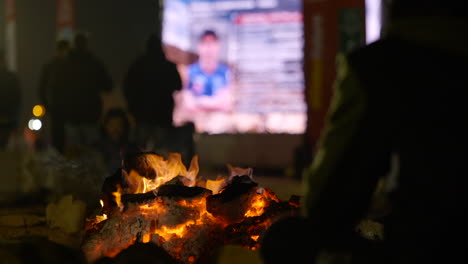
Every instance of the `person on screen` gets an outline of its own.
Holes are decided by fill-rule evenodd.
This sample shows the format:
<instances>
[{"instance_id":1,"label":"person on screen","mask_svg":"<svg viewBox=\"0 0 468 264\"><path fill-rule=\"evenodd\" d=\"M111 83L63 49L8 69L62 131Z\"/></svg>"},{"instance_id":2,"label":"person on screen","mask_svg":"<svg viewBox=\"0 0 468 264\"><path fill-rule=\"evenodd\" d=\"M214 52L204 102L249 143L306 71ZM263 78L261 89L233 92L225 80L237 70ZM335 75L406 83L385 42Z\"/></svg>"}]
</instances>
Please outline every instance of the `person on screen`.
<instances>
[{"instance_id":1,"label":"person on screen","mask_svg":"<svg viewBox=\"0 0 468 264\"><path fill-rule=\"evenodd\" d=\"M210 30L206 30L200 36L198 44L198 51L199 59L194 63L188 66L188 72L187 97L185 101L188 107L194 110L209 111L227 111L231 108L229 88L230 84L229 79L230 72L229 67L220 61L220 54L221 46L219 38L215 31Z\"/></svg>"}]
</instances>

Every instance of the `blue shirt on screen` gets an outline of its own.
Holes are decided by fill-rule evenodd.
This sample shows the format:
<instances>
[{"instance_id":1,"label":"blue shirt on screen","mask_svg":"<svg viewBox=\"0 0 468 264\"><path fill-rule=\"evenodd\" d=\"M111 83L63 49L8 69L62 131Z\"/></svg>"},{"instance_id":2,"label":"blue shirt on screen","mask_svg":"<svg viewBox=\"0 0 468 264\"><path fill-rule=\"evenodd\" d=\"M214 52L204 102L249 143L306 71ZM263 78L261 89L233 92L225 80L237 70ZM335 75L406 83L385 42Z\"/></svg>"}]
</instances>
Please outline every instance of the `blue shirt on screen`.
<instances>
[{"instance_id":1,"label":"blue shirt on screen","mask_svg":"<svg viewBox=\"0 0 468 264\"><path fill-rule=\"evenodd\" d=\"M209 75L203 72L199 63L197 62L188 66L188 70L189 76L189 80L188 89L196 96L212 96L219 90L224 88L228 85L228 81L229 69L227 65L220 63L214 73Z\"/></svg>"}]
</instances>

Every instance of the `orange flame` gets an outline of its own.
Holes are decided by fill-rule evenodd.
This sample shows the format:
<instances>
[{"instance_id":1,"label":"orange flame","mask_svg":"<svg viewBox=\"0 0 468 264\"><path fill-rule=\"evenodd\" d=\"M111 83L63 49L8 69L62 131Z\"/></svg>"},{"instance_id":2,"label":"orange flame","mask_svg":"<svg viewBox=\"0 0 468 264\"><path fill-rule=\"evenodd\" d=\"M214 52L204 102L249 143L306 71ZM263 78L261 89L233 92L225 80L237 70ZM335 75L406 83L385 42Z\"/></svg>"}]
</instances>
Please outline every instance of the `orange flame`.
<instances>
[{"instance_id":1,"label":"orange flame","mask_svg":"<svg viewBox=\"0 0 468 264\"><path fill-rule=\"evenodd\" d=\"M101 215L96 215L94 222L97 223L99 223L107 219L107 215L105 214ZM101 199L100 201L101 209L104 205L103 200Z\"/></svg>"},{"instance_id":2,"label":"orange flame","mask_svg":"<svg viewBox=\"0 0 468 264\"><path fill-rule=\"evenodd\" d=\"M155 213L161 215L166 213L168 209L161 204L159 203L153 203L155 204L150 204L140 205L139 207L142 215L146 215L155 214Z\"/></svg>"},{"instance_id":3,"label":"orange flame","mask_svg":"<svg viewBox=\"0 0 468 264\"><path fill-rule=\"evenodd\" d=\"M194 209L200 213L196 219L193 219L174 227L160 226L162 227L155 231L155 233L162 237L166 240L170 240L174 235L178 238L184 238L188 233L188 229L192 226L197 226L206 224L209 221L214 219L212 215L206 211L206 199L202 197L203 198L195 199L190 201L182 200L178 202L182 207Z\"/></svg>"},{"instance_id":4,"label":"orange flame","mask_svg":"<svg viewBox=\"0 0 468 264\"><path fill-rule=\"evenodd\" d=\"M190 168L187 170L181 159L181 155L177 153L171 153L167 160L160 156L154 154L146 156L147 161L156 174L156 179L149 179L141 175L134 170L130 171L127 178L131 187L131 192L135 194L148 192L156 189L167 182L178 176L183 176L187 181L186 185L190 187L195 186L197 176L199 171L198 160L198 156L194 156L191 162Z\"/></svg>"},{"instance_id":5,"label":"orange flame","mask_svg":"<svg viewBox=\"0 0 468 264\"><path fill-rule=\"evenodd\" d=\"M193 225L196 223L193 221L189 221L185 223L180 225L173 228L169 228L163 225L160 231L162 231L157 233L165 239L168 240L173 236L171 235L175 235L180 238L184 237L187 231L187 227L191 225Z\"/></svg>"},{"instance_id":6,"label":"orange flame","mask_svg":"<svg viewBox=\"0 0 468 264\"><path fill-rule=\"evenodd\" d=\"M95 219L95 223L99 223L105 220L107 220L107 215L105 214L101 215L97 215Z\"/></svg>"},{"instance_id":7,"label":"orange flame","mask_svg":"<svg viewBox=\"0 0 468 264\"><path fill-rule=\"evenodd\" d=\"M121 190L122 190L120 186L121 185L117 185L117 191L112 193L113 194L115 198L115 202L116 202L119 208L122 208L121 197Z\"/></svg>"},{"instance_id":8,"label":"orange flame","mask_svg":"<svg viewBox=\"0 0 468 264\"><path fill-rule=\"evenodd\" d=\"M145 234L142 239L143 244L144 243L147 243L151 241L151 234L149 233L147 234Z\"/></svg>"},{"instance_id":9,"label":"orange flame","mask_svg":"<svg viewBox=\"0 0 468 264\"><path fill-rule=\"evenodd\" d=\"M259 194L258 194L252 199L251 204L251 206L247 211L244 216L247 217L252 217L259 216L262 214L263 214L265 206L266 206L266 200L264 196Z\"/></svg>"},{"instance_id":10,"label":"orange flame","mask_svg":"<svg viewBox=\"0 0 468 264\"><path fill-rule=\"evenodd\" d=\"M212 194L218 194L225 185L227 181L227 179L225 178L220 178L216 180L207 180L205 188L210 190L214 193Z\"/></svg>"},{"instance_id":11,"label":"orange flame","mask_svg":"<svg viewBox=\"0 0 468 264\"><path fill-rule=\"evenodd\" d=\"M266 199L275 201L276 202L280 202L280 199L278 197L272 190L268 189L263 189L262 194Z\"/></svg>"},{"instance_id":12,"label":"orange flame","mask_svg":"<svg viewBox=\"0 0 468 264\"><path fill-rule=\"evenodd\" d=\"M185 176L185 178L189 179L190 182L189 182L188 186L191 187L195 186L197 176L199 172L198 156L196 155L192 158L190 166L188 171L186 171L185 175L183 175L181 176Z\"/></svg>"}]
</instances>

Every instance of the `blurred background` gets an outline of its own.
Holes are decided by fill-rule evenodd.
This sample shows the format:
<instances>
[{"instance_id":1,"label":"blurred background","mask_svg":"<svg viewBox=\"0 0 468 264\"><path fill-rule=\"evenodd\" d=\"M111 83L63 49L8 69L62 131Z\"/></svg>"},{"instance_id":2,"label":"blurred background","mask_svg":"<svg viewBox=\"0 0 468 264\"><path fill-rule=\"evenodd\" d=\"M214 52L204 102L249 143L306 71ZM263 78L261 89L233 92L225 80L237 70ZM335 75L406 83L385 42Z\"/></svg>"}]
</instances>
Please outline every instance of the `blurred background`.
<instances>
[{"instance_id":1,"label":"blurred background","mask_svg":"<svg viewBox=\"0 0 468 264\"><path fill-rule=\"evenodd\" d=\"M0 201L4 206L2 215L9 215L16 207L20 215L36 215L57 197L72 193L93 208L98 204L102 182L118 168L124 155L133 151L153 151L163 156L173 152L181 153L183 162L187 167L194 155L199 155L200 175L212 178L225 173L227 164L253 168L254 179L262 186L273 189L282 200L302 193L302 171L310 165L331 98L337 56L376 40L385 29L386 2L379 0L235 0L142 0L136 1L114 0L0 0L0 48L4 62L1 70L6 72L1 101L3 106L15 101L2 119L2 144L0 151L1 184ZM74 245L69 237L57 240Z\"/></svg>"},{"instance_id":2,"label":"blurred background","mask_svg":"<svg viewBox=\"0 0 468 264\"><path fill-rule=\"evenodd\" d=\"M218 28L224 45L222 59L229 67L234 90L235 110L224 116L220 110L214 114L190 113L183 119L175 112L174 124L180 126L185 122L195 122L194 147L200 155L200 162L210 166L222 166L229 162L241 165L274 169L295 168L302 158L306 164L311 160L311 152L319 136L330 97L336 55L376 39L380 33L381 17L380 1L330 1L326 3L315 3L311 1L165 1L140 1L133 3L122 1L45 1L38 3L18 0L14 1L2 1L0 5L0 47L5 51L8 68L17 74L22 96L18 125L20 129L26 128L32 116L32 108L36 105L44 105L39 89L43 68L56 54L56 42L62 38L72 42L74 34L85 33L88 38L89 49L102 62L113 82L112 91L104 94L102 117L108 109L115 107L127 109L127 98L122 94L123 84L132 62L145 51L147 39L151 33L160 33L168 59L177 64L182 80L186 79L184 68L197 58L197 38L202 30ZM40 144L50 145L52 141L50 111L41 118ZM278 66L265 67L265 62L272 53L279 53L271 63ZM247 17L245 24L239 24L240 17ZM286 18L281 21L274 21L274 16ZM271 15L268 22L258 20L264 18ZM267 51L265 55L257 53L262 49ZM177 11L188 16L173 15ZM206 9L206 2L214 8ZM300 175L298 167L295 172L296 176ZM176 110L183 104L176 103ZM277 76L273 82L269 76Z\"/></svg>"}]
</instances>

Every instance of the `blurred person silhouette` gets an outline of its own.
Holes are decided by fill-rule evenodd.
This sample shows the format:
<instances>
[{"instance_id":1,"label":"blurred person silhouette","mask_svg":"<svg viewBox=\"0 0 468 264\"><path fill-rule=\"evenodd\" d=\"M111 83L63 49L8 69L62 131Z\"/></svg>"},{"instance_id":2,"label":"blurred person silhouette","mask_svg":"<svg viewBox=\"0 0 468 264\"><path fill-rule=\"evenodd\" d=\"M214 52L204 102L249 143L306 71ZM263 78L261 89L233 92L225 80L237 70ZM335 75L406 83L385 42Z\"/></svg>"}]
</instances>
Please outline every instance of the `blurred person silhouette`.
<instances>
[{"instance_id":1,"label":"blurred person silhouette","mask_svg":"<svg viewBox=\"0 0 468 264\"><path fill-rule=\"evenodd\" d=\"M164 142L173 128L173 118L174 102L173 93L181 89L182 85L181 78L175 64L167 60L164 53L160 37L156 34L153 34L148 37L145 53L140 56L130 65L124 81L123 92L127 102L129 111L134 118L136 123L135 134L135 140L141 147L154 152L157 148L164 148Z\"/></svg>"},{"instance_id":2,"label":"blurred person silhouette","mask_svg":"<svg viewBox=\"0 0 468 264\"><path fill-rule=\"evenodd\" d=\"M188 79L186 87L186 93L184 93L184 103L189 111L229 111L232 106L230 90L230 70L228 66L220 61L221 43L219 37L215 31L211 30L205 30L199 37L197 49L199 58L196 62L188 66Z\"/></svg>"},{"instance_id":3,"label":"blurred person silhouette","mask_svg":"<svg viewBox=\"0 0 468 264\"><path fill-rule=\"evenodd\" d=\"M7 145L12 134L19 126L20 110L22 99L22 94L18 79L16 74L7 69L5 54L3 50L0 50L0 149L4 149Z\"/></svg>"},{"instance_id":4,"label":"blurred person silhouette","mask_svg":"<svg viewBox=\"0 0 468 264\"><path fill-rule=\"evenodd\" d=\"M21 240L20 242L14 243L5 243L4 249L8 251L10 258L4 259L2 257L2 263L9 263L28 264L32 263L43 264L57 264L61 263L80 264L87 264L85 256L81 250L67 246L54 242L45 237L33 236Z\"/></svg>"},{"instance_id":5,"label":"blurred person silhouette","mask_svg":"<svg viewBox=\"0 0 468 264\"><path fill-rule=\"evenodd\" d=\"M123 151L125 151L130 143L130 124L127 112L119 108L113 108L106 113L101 123L100 139L93 145L101 154L108 169L108 173L113 173L118 169L122 167Z\"/></svg>"},{"instance_id":6,"label":"blurred person silhouette","mask_svg":"<svg viewBox=\"0 0 468 264\"><path fill-rule=\"evenodd\" d=\"M82 33L77 33L74 38L73 43L73 47L69 54L66 65L60 72L60 78L64 83L64 87L63 92L58 103L65 120L65 146L68 147L83 145L89 146L99 138L99 127L98 122L102 114L103 106L102 97L104 92L110 92L113 88L113 81L107 69L97 56L90 51L88 47L88 38L86 34Z\"/></svg>"},{"instance_id":7,"label":"blurred person silhouette","mask_svg":"<svg viewBox=\"0 0 468 264\"><path fill-rule=\"evenodd\" d=\"M159 246L155 244L150 242L151 243L136 243L132 245L126 249L120 252L114 259L114 263L118 264L137 263L160 264L180 264L182 263L171 256L166 250Z\"/></svg>"},{"instance_id":8,"label":"blurred person silhouette","mask_svg":"<svg viewBox=\"0 0 468 264\"><path fill-rule=\"evenodd\" d=\"M455 263L466 255L466 245L459 239L467 236L467 185L466 169L467 129L464 123L468 115L465 103L468 84L468 15L465 2L452 0L395 0L392 5L390 21L387 31L381 40L339 57L334 94L326 125L319 143L319 147L311 166L305 174L306 186L303 209L312 235L308 237L309 253L315 255L320 252L348 250L353 247L356 226L361 219L367 217L370 201L379 180L395 175L395 185L387 190L390 203L390 212L380 220L384 227L383 249L370 263Z\"/></svg>"},{"instance_id":9,"label":"blurred person silhouette","mask_svg":"<svg viewBox=\"0 0 468 264\"><path fill-rule=\"evenodd\" d=\"M39 95L41 102L46 108L46 110L50 113L51 127L51 143L54 148L62 154L64 150L65 138L65 118L60 108L60 100L62 100L63 90L66 89L65 82L60 80L63 68L67 66L67 61L70 48L70 44L68 40L62 39L57 41L56 46L56 53L47 63L43 65L41 72L39 84Z\"/></svg>"},{"instance_id":10,"label":"blurred person silhouette","mask_svg":"<svg viewBox=\"0 0 468 264\"><path fill-rule=\"evenodd\" d=\"M259 252L261 258L265 264L275 264L288 263L303 264L314 263L314 254L311 254L310 250L313 246L309 243L303 241L309 241L313 236L310 232L309 224L306 218L302 217L296 217L289 216L280 218L266 230L260 242L261 246Z\"/></svg>"}]
</instances>

